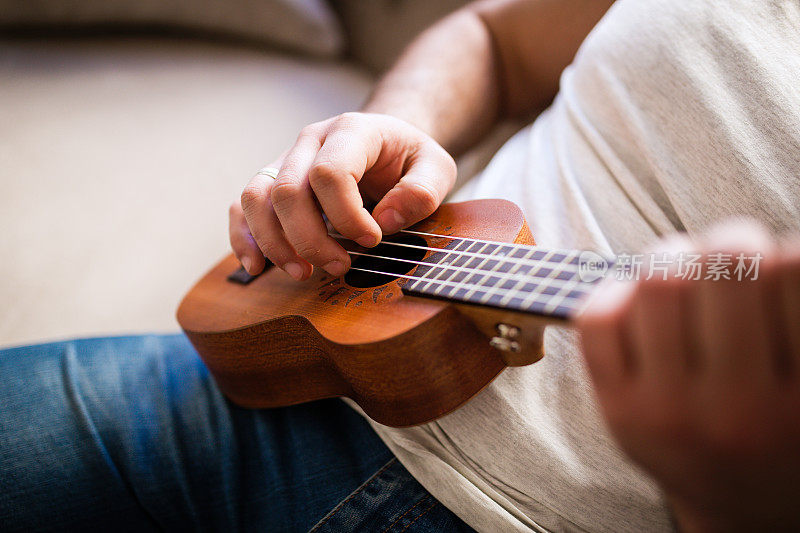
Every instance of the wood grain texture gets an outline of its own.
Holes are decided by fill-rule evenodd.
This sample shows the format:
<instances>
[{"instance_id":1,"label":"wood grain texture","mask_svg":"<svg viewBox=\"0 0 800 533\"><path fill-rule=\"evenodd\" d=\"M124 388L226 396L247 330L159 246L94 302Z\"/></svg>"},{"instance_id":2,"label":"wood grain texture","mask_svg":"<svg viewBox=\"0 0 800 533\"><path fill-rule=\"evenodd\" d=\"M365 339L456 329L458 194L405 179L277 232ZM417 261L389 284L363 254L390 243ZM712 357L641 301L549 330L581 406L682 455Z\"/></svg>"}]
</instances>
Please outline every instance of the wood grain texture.
<instances>
[{"instance_id":1,"label":"wood grain texture","mask_svg":"<svg viewBox=\"0 0 800 533\"><path fill-rule=\"evenodd\" d=\"M408 426L427 422L455 409L486 386L507 365L529 364L541 358L542 319L530 315L407 295L402 292L402 279L369 289L348 286L344 278L332 278L320 270L305 282L296 282L282 271L273 267L246 286L230 282L225 278L240 265L231 255L214 267L187 295L177 311L179 323L211 371L223 392L235 402L245 407L264 408L294 404L327 397L344 396L354 399L372 419L390 426ZM482 200L442 206L436 213L411 229L428 233L528 244L534 244L518 206L503 200ZM519 353L502 352L488 345L499 321L521 326ZM429 236L428 247L443 247L449 239Z\"/></svg>"}]
</instances>

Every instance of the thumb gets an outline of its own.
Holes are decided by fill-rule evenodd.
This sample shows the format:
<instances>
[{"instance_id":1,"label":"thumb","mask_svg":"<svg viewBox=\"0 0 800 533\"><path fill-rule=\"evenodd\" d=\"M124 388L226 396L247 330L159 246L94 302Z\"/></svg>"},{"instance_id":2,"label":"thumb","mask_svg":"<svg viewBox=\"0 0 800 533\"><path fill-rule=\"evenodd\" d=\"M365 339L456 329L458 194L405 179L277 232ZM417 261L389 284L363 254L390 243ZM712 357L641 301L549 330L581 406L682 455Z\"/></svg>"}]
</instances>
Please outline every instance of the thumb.
<instances>
[{"instance_id":1,"label":"thumb","mask_svg":"<svg viewBox=\"0 0 800 533\"><path fill-rule=\"evenodd\" d=\"M373 210L373 217L379 224L384 234L393 234L426 218L438 208L456 181L456 165L452 158L443 148L436 145L430 148L422 149L408 161L409 165L405 174L381 200Z\"/></svg>"}]
</instances>

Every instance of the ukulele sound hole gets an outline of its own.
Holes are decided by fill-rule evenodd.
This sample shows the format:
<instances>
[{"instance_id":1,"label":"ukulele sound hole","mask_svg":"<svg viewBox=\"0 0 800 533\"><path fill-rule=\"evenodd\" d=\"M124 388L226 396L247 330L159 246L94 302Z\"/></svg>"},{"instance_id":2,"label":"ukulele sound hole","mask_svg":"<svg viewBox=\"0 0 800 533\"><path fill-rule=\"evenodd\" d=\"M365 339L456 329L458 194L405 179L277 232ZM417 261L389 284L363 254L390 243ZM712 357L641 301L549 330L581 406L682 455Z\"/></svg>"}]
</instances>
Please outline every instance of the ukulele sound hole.
<instances>
[{"instance_id":1,"label":"ukulele sound hole","mask_svg":"<svg viewBox=\"0 0 800 533\"><path fill-rule=\"evenodd\" d=\"M373 248L362 252L376 257L358 256L353 256L352 268L345 276L346 283L353 287L360 288L369 288L384 285L413 270L425 255L427 242L419 236L401 233L386 237L384 242ZM404 246L409 245L414 247Z\"/></svg>"}]
</instances>

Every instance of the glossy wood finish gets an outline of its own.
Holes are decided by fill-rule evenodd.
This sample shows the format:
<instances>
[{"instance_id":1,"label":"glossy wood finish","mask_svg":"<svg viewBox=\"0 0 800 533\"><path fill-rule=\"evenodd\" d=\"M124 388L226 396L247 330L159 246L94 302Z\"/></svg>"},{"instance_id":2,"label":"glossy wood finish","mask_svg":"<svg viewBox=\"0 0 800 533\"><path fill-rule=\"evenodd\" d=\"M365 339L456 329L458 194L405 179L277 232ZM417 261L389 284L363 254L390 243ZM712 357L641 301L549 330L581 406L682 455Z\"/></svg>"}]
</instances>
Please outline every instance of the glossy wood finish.
<instances>
[{"instance_id":1,"label":"glossy wood finish","mask_svg":"<svg viewBox=\"0 0 800 533\"><path fill-rule=\"evenodd\" d=\"M507 365L529 364L541 358L542 318L529 315L403 294L400 278L379 287L355 288L320 271L305 282L295 282L280 269L272 268L247 285L232 283L225 278L239 266L231 255L212 269L186 296L178 311L178 320L226 395L242 406L260 408L288 405L326 397L345 396L354 399L372 419L390 426L407 426L427 422L455 409L486 386ZM482 200L442 206L434 215L412 229L442 235L534 244L518 206L502 200ZM518 339L521 349L518 353L499 351L489 345L499 322L517 325L522 331ZM448 239L430 237L427 246L443 247Z\"/></svg>"}]
</instances>

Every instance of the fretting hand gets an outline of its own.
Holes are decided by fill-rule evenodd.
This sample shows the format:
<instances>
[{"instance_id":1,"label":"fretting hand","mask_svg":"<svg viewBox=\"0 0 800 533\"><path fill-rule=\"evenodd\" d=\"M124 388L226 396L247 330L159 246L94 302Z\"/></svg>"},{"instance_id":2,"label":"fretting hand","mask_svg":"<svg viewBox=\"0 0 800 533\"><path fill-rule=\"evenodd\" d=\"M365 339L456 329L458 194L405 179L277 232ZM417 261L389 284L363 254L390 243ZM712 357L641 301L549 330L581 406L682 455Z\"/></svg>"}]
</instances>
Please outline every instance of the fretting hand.
<instances>
[{"instance_id":1,"label":"fretting hand","mask_svg":"<svg viewBox=\"0 0 800 533\"><path fill-rule=\"evenodd\" d=\"M800 527L800 313L800 246L794 243L778 247L758 226L738 223L717 228L705 242L694 243L686 239L673 240L669 248L691 251L763 254L757 280L686 281L671 276L666 282L657 276L648 281L611 283L601 288L580 320L585 356L607 424L623 449L662 484L683 530L773 530Z\"/></svg>"}]
</instances>

